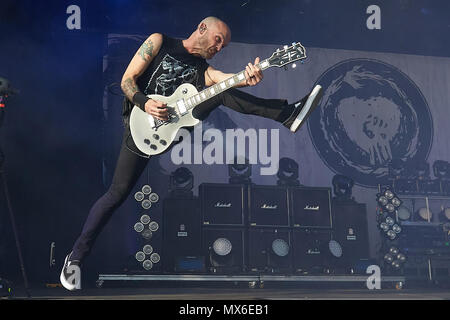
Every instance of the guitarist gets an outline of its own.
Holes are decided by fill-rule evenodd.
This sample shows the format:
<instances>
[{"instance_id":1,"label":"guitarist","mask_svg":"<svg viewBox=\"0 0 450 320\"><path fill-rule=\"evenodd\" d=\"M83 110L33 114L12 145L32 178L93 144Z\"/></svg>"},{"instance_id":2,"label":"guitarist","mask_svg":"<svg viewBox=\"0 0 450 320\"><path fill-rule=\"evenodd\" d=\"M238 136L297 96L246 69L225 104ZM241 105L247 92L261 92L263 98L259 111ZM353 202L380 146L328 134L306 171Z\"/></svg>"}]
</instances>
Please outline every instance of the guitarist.
<instances>
[{"instance_id":1,"label":"guitarist","mask_svg":"<svg viewBox=\"0 0 450 320\"><path fill-rule=\"evenodd\" d=\"M159 33L151 34L140 47L132 59L122 78L121 87L125 95L123 110L125 129L121 149L110 188L92 207L79 237L76 241L71 252L66 256L59 280L68 291L78 289L82 286L70 282L73 265L80 268L82 261L89 253L97 237L115 210L125 201L147 164L148 159L138 155L139 151L132 141L128 139L131 135L128 121L132 107L136 105L155 118L162 120L168 120L168 113L165 103L147 98L148 94L156 94L170 96L181 83L192 83L199 91L232 76L214 68L206 62L227 46L231 39L231 32L227 24L215 17L207 17L201 21L196 30L185 40L174 39ZM251 114L269 118L282 123L293 132L297 131L302 122L296 119L302 109L306 107L311 110L317 105L321 95L321 86L316 86L309 95L295 103L289 105L286 100L276 99L264 99L256 97L234 88L229 89L197 106L193 111L194 116L202 120L216 107L223 105L241 113ZM253 86L259 83L263 78L262 72L257 66L260 59L256 57L254 64L250 63L246 66L245 77L236 87Z\"/></svg>"}]
</instances>

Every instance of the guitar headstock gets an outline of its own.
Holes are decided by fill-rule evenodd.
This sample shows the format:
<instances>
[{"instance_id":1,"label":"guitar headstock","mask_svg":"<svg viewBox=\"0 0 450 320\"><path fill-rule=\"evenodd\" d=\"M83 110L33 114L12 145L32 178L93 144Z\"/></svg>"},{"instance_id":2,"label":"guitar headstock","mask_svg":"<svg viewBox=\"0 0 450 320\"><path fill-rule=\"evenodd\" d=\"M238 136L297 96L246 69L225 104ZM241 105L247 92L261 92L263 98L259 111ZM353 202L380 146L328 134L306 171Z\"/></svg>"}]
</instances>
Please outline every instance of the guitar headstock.
<instances>
[{"instance_id":1,"label":"guitar headstock","mask_svg":"<svg viewBox=\"0 0 450 320\"><path fill-rule=\"evenodd\" d=\"M282 67L293 62L306 59L306 51L304 47L298 42L293 44L290 46L284 46L283 49L277 49L267 61L269 62L270 66Z\"/></svg>"}]
</instances>

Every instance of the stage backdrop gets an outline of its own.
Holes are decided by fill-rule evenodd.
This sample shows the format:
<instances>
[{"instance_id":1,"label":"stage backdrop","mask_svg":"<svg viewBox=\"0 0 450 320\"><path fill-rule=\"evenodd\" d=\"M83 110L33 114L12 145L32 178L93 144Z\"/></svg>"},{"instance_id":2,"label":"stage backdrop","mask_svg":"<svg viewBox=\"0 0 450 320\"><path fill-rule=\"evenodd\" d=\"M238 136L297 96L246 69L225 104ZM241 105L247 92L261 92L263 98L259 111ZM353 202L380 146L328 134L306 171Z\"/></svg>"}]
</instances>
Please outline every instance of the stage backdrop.
<instances>
[{"instance_id":1,"label":"stage backdrop","mask_svg":"<svg viewBox=\"0 0 450 320\"><path fill-rule=\"evenodd\" d=\"M393 159L401 159L409 163L427 162L431 165L436 160L448 160L450 156L450 134L447 129L450 98L450 59L438 57L314 48L306 47L307 60L296 67L287 69L271 68L264 72L264 80L255 87L241 89L257 96L267 98L283 98L292 103L307 94L315 84L321 84L324 90L324 95L319 106L310 117L307 124L294 134L277 122L264 118L241 114L222 106L212 112L202 126L203 132L213 127L220 130L233 129L279 129L279 157L292 157L299 165L299 182L307 186L330 187L333 176L337 173L351 177L356 182L352 192L356 201L367 204L370 248L372 257L376 257L381 238L375 222L377 185L387 183L388 163ZM104 153L103 162L105 187L110 183L119 149L123 129L121 114L123 96L120 90L120 80L127 65L145 36L110 34L107 40L107 49L104 58ZM136 187L136 191L147 182L162 198L167 195L167 187L170 173L180 166L188 167L194 174L194 193L198 194L198 185L204 182L228 183L228 169L226 164L173 164L170 152L151 159L147 170ZM232 42L209 63L216 68L230 73L241 71L249 61L254 61L255 57L267 58L280 46L272 45L236 43ZM128 240L126 249L131 256L137 251L132 231L133 225L138 219L140 211L131 195L129 201L120 209L128 213L116 216L109 228L116 230L103 237L105 242L126 225L124 237ZM263 185L276 185L277 175L261 175L260 169L268 165L253 164L252 182Z\"/></svg>"}]
</instances>

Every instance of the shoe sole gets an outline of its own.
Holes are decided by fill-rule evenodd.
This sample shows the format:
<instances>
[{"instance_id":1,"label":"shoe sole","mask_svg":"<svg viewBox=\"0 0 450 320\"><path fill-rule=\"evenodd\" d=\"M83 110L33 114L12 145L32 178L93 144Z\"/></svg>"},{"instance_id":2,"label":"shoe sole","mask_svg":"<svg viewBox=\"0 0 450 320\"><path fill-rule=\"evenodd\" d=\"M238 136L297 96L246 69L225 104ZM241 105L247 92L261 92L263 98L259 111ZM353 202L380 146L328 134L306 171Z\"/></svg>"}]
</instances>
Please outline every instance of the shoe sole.
<instances>
[{"instance_id":1,"label":"shoe sole","mask_svg":"<svg viewBox=\"0 0 450 320\"><path fill-rule=\"evenodd\" d=\"M304 106L294 121L290 128L290 131L295 133L298 130L318 104L318 103L322 97L322 95L323 91L321 86L320 85L316 85L309 96Z\"/></svg>"}]
</instances>

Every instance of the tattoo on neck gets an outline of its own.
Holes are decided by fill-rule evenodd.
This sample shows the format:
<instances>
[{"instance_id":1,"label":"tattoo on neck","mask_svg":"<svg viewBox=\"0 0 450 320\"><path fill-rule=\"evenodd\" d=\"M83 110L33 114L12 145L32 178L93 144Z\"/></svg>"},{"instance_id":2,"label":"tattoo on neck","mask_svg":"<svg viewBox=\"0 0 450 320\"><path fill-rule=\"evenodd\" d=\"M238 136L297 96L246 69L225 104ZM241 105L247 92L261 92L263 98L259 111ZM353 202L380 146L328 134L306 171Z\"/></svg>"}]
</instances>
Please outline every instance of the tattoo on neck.
<instances>
[{"instance_id":1,"label":"tattoo on neck","mask_svg":"<svg viewBox=\"0 0 450 320\"><path fill-rule=\"evenodd\" d=\"M148 40L142 44L138 52L142 59L147 62L148 60L147 54L149 57L153 57L153 44L151 40Z\"/></svg>"}]
</instances>

